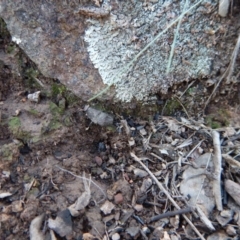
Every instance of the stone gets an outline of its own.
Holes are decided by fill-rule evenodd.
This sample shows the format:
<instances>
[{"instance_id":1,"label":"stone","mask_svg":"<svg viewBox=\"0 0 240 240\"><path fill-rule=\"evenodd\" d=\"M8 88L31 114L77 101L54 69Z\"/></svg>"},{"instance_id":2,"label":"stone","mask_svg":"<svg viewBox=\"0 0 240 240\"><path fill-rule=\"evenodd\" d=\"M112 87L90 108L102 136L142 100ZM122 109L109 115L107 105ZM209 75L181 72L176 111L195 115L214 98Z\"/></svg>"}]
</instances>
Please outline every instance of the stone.
<instances>
[{"instance_id":1,"label":"stone","mask_svg":"<svg viewBox=\"0 0 240 240\"><path fill-rule=\"evenodd\" d=\"M136 237L136 236L139 232L140 231L139 227L128 227L126 230L126 231L132 238Z\"/></svg>"},{"instance_id":2,"label":"stone","mask_svg":"<svg viewBox=\"0 0 240 240\"><path fill-rule=\"evenodd\" d=\"M104 201L106 202L100 207L102 208L100 208L102 212L106 215L111 213L115 206L114 205L114 204L107 200L108 201Z\"/></svg>"},{"instance_id":3,"label":"stone","mask_svg":"<svg viewBox=\"0 0 240 240\"><path fill-rule=\"evenodd\" d=\"M40 93L42 92L38 91L32 94L28 94L28 98L30 101L38 103L40 99Z\"/></svg>"},{"instance_id":4,"label":"stone","mask_svg":"<svg viewBox=\"0 0 240 240\"><path fill-rule=\"evenodd\" d=\"M114 200L115 204L121 204L123 202L123 198L124 199L122 194L120 193L119 193L114 196Z\"/></svg>"},{"instance_id":5,"label":"stone","mask_svg":"<svg viewBox=\"0 0 240 240\"><path fill-rule=\"evenodd\" d=\"M56 232L56 233L62 237L66 236L72 233L72 220L70 212L68 209L66 209L59 213L58 214L56 219L49 219L48 222L48 227Z\"/></svg>"},{"instance_id":6,"label":"stone","mask_svg":"<svg viewBox=\"0 0 240 240\"><path fill-rule=\"evenodd\" d=\"M12 203L12 212L16 212L14 213L21 212L23 209L23 202L21 201L17 201L19 200L15 201Z\"/></svg>"},{"instance_id":7,"label":"stone","mask_svg":"<svg viewBox=\"0 0 240 240\"><path fill-rule=\"evenodd\" d=\"M93 108L92 107L88 107L86 111L88 117L92 122L101 126L105 126L112 125L113 123L113 117L109 114Z\"/></svg>"},{"instance_id":8,"label":"stone","mask_svg":"<svg viewBox=\"0 0 240 240\"><path fill-rule=\"evenodd\" d=\"M113 240L119 240L120 239L120 235L118 233L114 233L111 238Z\"/></svg>"},{"instance_id":9,"label":"stone","mask_svg":"<svg viewBox=\"0 0 240 240\"><path fill-rule=\"evenodd\" d=\"M95 156L95 161L99 167L100 166L101 166L103 162L102 158L98 156Z\"/></svg>"},{"instance_id":10,"label":"stone","mask_svg":"<svg viewBox=\"0 0 240 240\"><path fill-rule=\"evenodd\" d=\"M141 204L136 204L134 207L134 209L138 212L142 211L143 209L143 205Z\"/></svg>"},{"instance_id":11,"label":"stone","mask_svg":"<svg viewBox=\"0 0 240 240\"><path fill-rule=\"evenodd\" d=\"M230 20L236 24L229 24L229 18L219 18L218 13L225 15L228 9L226 5L218 11L218 1L203 0L201 4L196 6L183 18L176 41L171 66L169 58L176 28L176 24L168 30L162 31L183 13L184 1L162 0L149 2L141 1L117 1L105 0L99 7L90 1L36 1L20 0L16 1L2 0L0 4L0 15L6 23L14 42L20 47L37 66L41 73L47 77L57 79L85 101L108 87L101 99L112 99L113 95L115 100L128 102L133 99L144 100L151 94L158 92L166 93L173 84L198 78L213 79L219 71L226 68L233 50L235 41L233 37L225 38L226 32L235 33L239 27L238 19L240 13L235 13ZM193 6L198 0L193 0L187 8ZM145 46L152 42L151 46L141 53Z\"/></svg>"},{"instance_id":12,"label":"stone","mask_svg":"<svg viewBox=\"0 0 240 240\"><path fill-rule=\"evenodd\" d=\"M141 169L137 168L135 168L134 170L133 168L134 175L140 178L143 178L147 176L149 174L147 172Z\"/></svg>"},{"instance_id":13,"label":"stone","mask_svg":"<svg viewBox=\"0 0 240 240\"><path fill-rule=\"evenodd\" d=\"M101 216L99 207L95 207L93 208L92 208L87 211L86 212L86 216L88 220L89 226L93 227L92 228L90 231L91 234L95 236L103 236L105 233L105 226L102 220L102 216Z\"/></svg>"}]
</instances>

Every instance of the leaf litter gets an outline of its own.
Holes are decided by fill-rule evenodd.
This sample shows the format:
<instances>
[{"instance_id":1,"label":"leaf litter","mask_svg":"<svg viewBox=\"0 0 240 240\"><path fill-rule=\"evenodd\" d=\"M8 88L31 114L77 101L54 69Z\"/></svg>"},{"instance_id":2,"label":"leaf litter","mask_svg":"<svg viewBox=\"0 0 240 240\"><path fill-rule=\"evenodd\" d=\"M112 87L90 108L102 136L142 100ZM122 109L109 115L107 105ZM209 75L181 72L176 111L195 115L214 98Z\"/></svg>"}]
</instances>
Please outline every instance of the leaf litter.
<instances>
[{"instance_id":1,"label":"leaf litter","mask_svg":"<svg viewBox=\"0 0 240 240\"><path fill-rule=\"evenodd\" d=\"M119 121L122 131L102 142L104 151L97 153L102 160L101 166L92 159L86 169L92 175L87 178L85 173L79 174L73 157L67 158L70 164L72 160L74 165L69 164L62 167L59 161L67 161L48 157L47 162L51 167L44 166L46 172L45 176L49 179L48 186L52 186L44 193L34 195L33 189L43 187L44 181L37 178L29 180L25 185L21 202L14 201L9 205L6 201L0 219L5 226L9 220L8 214L20 212L23 220L31 219L29 226L29 239L57 239L65 237L73 240L79 233L85 239L153 239L157 232L161 239L187 239L191 238L212 239L216 236L224 240L226 236L237 239L240 223L238 216L240 216L240 187L238 173L240 165L238 161L238 129L228 127L217 131L193 120L183 118L179 120L169 117L159 117L156 121L146 122L142 126L136 121L129 125L127 119ZM46 206L44 213L37 215L38 210L27 216L27 205L31 211L30 202L36 203L36 199L49 202L55 195L58 199L57 208L52 206L47 212ZM59 184L64 184L66 179L68 183L65 186L68 196L63 197L68 204L61 203L58 192L63 190ZM14 199L15 191L2 191L1 199ZM80 232L75 228L74 223L77 219L81 219L80 223ZM83 186L79 188L68 188L75 182ZM235 144L221 145L227 139ZM223 163L228 165L228 168L223 168ZM83 228L85 220L89 224ZM163 219L170 219L163 224ZM101 174L105 174L105 178L101 178ZM50 212L57 214L51 216ZM58 177L54 176L58 171ZM230 221L234 225L229 225Z\"/></svg>"}]
</instances>

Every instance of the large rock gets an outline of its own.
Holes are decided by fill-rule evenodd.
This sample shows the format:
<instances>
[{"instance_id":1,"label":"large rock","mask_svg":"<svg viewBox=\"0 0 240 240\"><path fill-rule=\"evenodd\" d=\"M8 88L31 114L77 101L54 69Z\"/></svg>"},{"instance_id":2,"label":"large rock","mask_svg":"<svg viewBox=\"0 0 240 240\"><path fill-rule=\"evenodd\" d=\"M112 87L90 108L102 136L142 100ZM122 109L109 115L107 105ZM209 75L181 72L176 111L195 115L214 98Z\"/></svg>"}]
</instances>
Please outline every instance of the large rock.
<instances>
[{"instance_id":1,"label":"large rock","mask_svg":"<svg viewBox=\"0 0 240 240\"><path fill-rule=\"evenodd\" d=\"M106 97L110 98L115 91L115 99L129 101L135 97L138 100L143 100L150 94L160 91L164 93L174 84L196 78L214 78L226 68L233 50L239 24L236 20L239 16L234 13L232 18L221 18L217 13L217 0L205 0L184 17L179 30L179 34L176 43L170 73L166 73L166 69L176 28L176 23L172 29L167 31L139 57L128 70L128 65L137 53L170 23L183 12L185 1L145 0L134 1L106 0L100 5L98 0L93 1L85 0L79 1L20 0L16 1L0 0L0 15L5 21L12 36L12 40L17 43L36 64L40 70L45 76L58 79L76 94L86 100L109 85L114 85L116 89L107 90ZM191 0L189 6L184 7L188 8L198 1Z\"/></svg>"}]
</instances>

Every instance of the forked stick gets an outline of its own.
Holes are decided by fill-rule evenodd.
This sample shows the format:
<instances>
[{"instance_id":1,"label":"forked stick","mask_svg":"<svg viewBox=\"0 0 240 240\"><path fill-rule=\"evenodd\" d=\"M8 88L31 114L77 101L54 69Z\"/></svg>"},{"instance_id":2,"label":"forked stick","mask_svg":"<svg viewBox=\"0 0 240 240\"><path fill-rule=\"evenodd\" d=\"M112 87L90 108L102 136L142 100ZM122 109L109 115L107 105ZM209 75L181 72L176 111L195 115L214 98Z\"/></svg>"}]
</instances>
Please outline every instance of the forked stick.
<instances>
[{"instance_id":1,"label":"forked stick","mask_svg":"<svg viewBox=\"0 0 240 240\"><path fill-rule=\"evenodd\" d=\"M151 177L156 183L160 190L164 192L164 193L167 197L178 210L182 209L179 206L164 187L147 167L142 163L141 159L136 156L133 152L130 152L131 157L135 159L134 160L142 165L142 166L148 173ZM183 215L183 216L188 223L192 228L198 236L200 239L205 240L205 239L195 226L193 224L189 218L184 214Z\"/></svg>"}]
</instances>

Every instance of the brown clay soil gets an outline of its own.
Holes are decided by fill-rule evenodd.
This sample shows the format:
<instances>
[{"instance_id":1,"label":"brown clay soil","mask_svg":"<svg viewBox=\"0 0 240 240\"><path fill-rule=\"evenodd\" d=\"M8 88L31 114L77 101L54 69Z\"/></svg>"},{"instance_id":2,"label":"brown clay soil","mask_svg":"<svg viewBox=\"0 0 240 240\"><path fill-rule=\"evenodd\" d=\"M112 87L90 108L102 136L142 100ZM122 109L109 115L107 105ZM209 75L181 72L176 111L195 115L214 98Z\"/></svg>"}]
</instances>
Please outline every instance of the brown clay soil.
<instances>
[{"instance_id":1,"label":"brown clay soil","mask_svg":"<svg viewBox=\"0 0 240 240\"><path fill-rule=\"evenodd\" d=\"M180 190L184 172L188 166L195 166L195 160L207 153L215 153L211 133L211 128L217 128L220 133L222 152L231 154L239 161L239 131L240 127L239 80L230 86L221 85L213 99L204 112L204 105L214 86L208 86L204 80L196 80L190 89L189 82L171 90L171 98L159 97L158 104L142 106L131 105L131 111L115 105L96 103L92 107L100 107L115 117L112 126L101 127L88 119L84 110L85 104L79 100L66 100L68 92L52 93L52 84L61 89L61 84L40 76L39 80L45 84L43 88L28 82L31 76L27 75L25 70L35 66L25 57L19 75L14 74L10 67L1 61L0 67L0 240L25 239L173 239L198 239L196 235L181 214L174 214L159 220L151 220L153 216L177 210L140 164L129 154L133 151L165 187L182 210L189 207L188 200ZM240 234L240 224L237 218L240 214L239 208L223 189L225 214L220 215L215 206L206 214L216 230L210 230L200 219L196 213L185 213L205 238L212 234L218 234L215 239L237 239ZM87 192L90 183L90 199L84 198L87 202L75 216L70 215L69 207L75 203L77 199ZM222 180L229 179L239 183L239 169L230 170L230 165L225 162ZM27 98L28 94L41 89L41 95L38 103L32 102ZM2 37L1 51L5 51L10 40ZM44 216L40 224L33 224L33 220L39 216ZM185 147L180 145L190 139L191 141ZM179 157L185 158L184 163L179 164ZM62 99L67 103L60 109ZM61 218L59 226L53 221ZM87 187L84 183L84 172L87 179ZM205 184L211 186L211 179ZM229 198L234 207L229 206Z\"/></svg>"}]
</instances>

